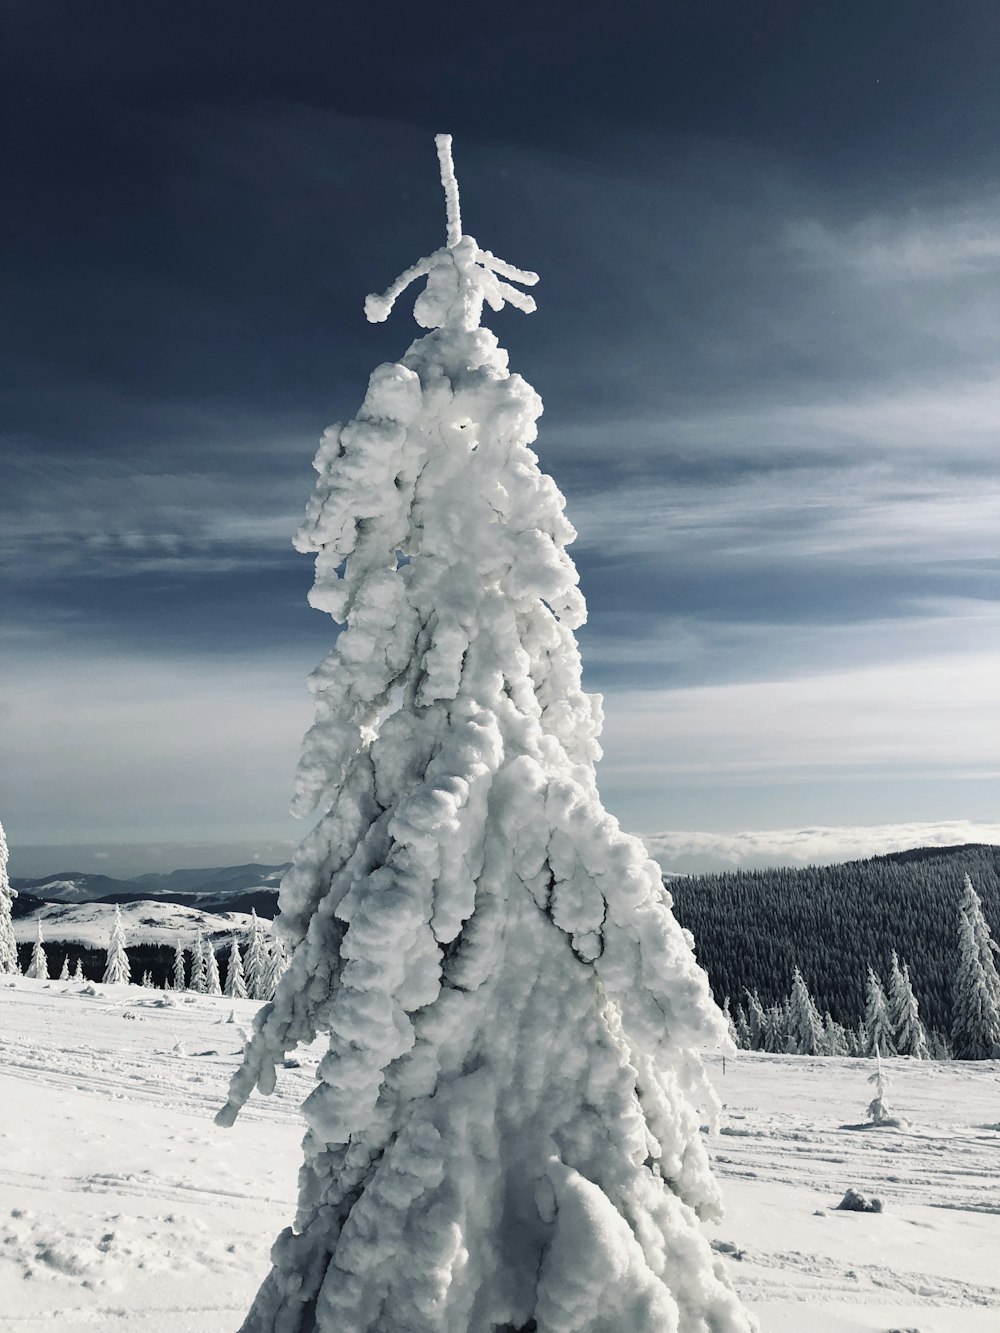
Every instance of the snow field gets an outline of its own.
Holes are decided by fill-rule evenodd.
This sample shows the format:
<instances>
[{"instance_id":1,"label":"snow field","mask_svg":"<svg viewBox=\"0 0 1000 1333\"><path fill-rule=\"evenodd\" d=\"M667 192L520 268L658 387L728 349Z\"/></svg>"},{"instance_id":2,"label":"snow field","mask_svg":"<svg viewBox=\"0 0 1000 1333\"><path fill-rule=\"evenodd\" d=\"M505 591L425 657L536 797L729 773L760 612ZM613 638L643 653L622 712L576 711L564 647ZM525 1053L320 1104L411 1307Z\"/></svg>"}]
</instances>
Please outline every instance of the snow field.
<instances>
[{"instance_id":1,"label":"snow field","mask_svg":"<svg viewBox=\"0 0 1000 1333\"><path fill-rule=\"evenodd\" d=\"M213 1333L238 1327L268 1266L268 1247L294 1210L296 1170L301 1156L298 1106L312 1086L315 1061L302 1054L303 1069L283 1069L274 1097L254 1100L237 1126L223 1133L212 1123L258 1003L210 996L174 995L133 986L77 986L3 977L0 981L0 1330L138 1329L146 1333Z\"/></svg>"},{"instance_id":2,"label":"snow field","mask_svg":"<svg viewBox=\"0 0 1000 1333\"><path fill-rule=\"evenodd\" d=\"M911 1123L905 1130L865 1125L872 1060L742 1053L736 1060L707 1056L708 1069L723 1102L721 1133L709 1139L714 1168L724 1190L726 1219L708 1228L716 1244L733 1245L743 1256L726 1260L730 1281L769 1333L860 1333L916 1330L925 1333L996 1333L1000 1324L1000 1063L925 1062L901 1058L883 1062L891 1081L893 1110ZM882 1214L842 1212L834 1209L849 1186L884 1201Z\"/></svg>"},{"instance_id":3,"label":"snow field","mask_svg":"<svg viewBox=\"0 0 1000 1333\"><path fill-rule=\"evenodd\" d=\"M252 1097L235 1126L223 1132L212 1124L257 1004L189 994L165 997L135 986L80 986L7 977L0 984L0 1330L141 1330L145 1333L220 1333L238 1328L269 1265L272 1239L293 1216L303 1128L297 1105L313 1090L319 1047L298 1053L301 1067L281 1069L271 1098ZM706 1227L738 1292L770 1333L868 1333L915 1329L922 1333L996 1333L1000 1325L1000 1066L888 1060L894 1108L912 1123L908 1131L845 1128L863 1123L871 1061L745 1054L736 1059L706 1058L724 1105L720 1133L707 1139L728 1212L723 1222ZM879 1216L833 1210L848 1186L885 1201Z\"/></svg>"}]
</instances>

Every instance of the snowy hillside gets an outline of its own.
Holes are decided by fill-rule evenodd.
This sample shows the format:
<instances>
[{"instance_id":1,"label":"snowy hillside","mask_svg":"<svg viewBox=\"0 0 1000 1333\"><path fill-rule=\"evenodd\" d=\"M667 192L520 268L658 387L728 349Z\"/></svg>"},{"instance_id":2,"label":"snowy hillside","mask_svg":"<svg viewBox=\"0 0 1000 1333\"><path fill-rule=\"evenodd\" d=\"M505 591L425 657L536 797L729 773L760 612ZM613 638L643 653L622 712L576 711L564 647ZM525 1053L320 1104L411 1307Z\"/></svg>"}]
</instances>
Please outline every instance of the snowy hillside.
<instances>
[{"instance_id":1,"label":"snowy hillside","mask_svg":"<svg viewBox=\"0 0 1000 1333\"><path fill-rule=\"evenodd\" d=\"M268 1247L292 1214L302 1126L297 1107L313 1086L318 1047L296 1054L270 1098L253 1097L232 1130L213 1126L256 1004L204 996L168 996L130 987L79 988L18 978L0 981L2 1152L0 1156L0 1327L38 1333L143 1329L145 1333L212 1333L237 1328L268 1265ZM926 1333L994 1333L1000 1325L1000 1212L995 1183L1000 1171L1000 1066L891 1061L893 1105L912 1122L909 1130L861 1130L870 1061L752 1055L733 1060L707 1059L724 1106L721 1133L708 1141L725 1196L728 1217L707 1230L736 1288L770 1333L869 1333L911 1329ZM833 1208L849 1186L884 1200L882 1214L844 1213Z\"/></svg>"},{"instance_id":2,"label":"snowy hillside","mask_svg":"<svg viewBox=\"0 0 1000 1333\"><path fill-rule=\"evenodd\" d=\"M152 944L173 946L178 938L186 946L193 942L198 930L215 944L227 942L233 934L245 932L250 927L251 917L243 912L212 913L168 902L141 900L120 905L128 945ZM20 945L35 940L37 924L40 920L45 941L74 943L97 950L105 950L115 913L115 904L99 902L73 904L45 903L32 913L14 921L15 937ZM267 929L270 923L262 922Z\"/></svg>"}]
</instances>

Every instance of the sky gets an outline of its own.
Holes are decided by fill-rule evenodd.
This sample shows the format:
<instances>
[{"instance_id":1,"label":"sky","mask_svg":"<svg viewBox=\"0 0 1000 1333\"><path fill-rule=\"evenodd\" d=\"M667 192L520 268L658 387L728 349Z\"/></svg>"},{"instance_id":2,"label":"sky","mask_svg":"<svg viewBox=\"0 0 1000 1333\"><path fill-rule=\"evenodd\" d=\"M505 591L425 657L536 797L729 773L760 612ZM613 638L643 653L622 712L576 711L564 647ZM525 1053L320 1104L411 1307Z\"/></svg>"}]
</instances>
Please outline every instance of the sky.
<instances>
[{"instance_id":1,"label":"sky","mask_svg":"<svg viewBox=\"0 0 1000 1333\"><path fill-rule=\"evenodd\" d=\"M312 483L311 459L322 428L357 411L372 368L400 356L419 332L403 302L384 326L365 323L362 300L445 237L433 133L452 132L466 228L497 255L540 273L535 315L506 310L487 319L546 405L536 449L566 495L590 618L580 637L587 686L606 696L602 797L626 828L648 834L900 826L989 826L1000 794L1000 486L996 483L1000 385L1000 14L991 2L693 3L509 4L499 11L445 3L146 4L9 1L0 8L0 116L4 186L0 668L0 808L17 874L64 869L62 849L136 870L217 858L279 860L304 829L286 814L299 742L311 716L304 679L331 645L333 623L305 603L312 568L290 545Z\"/></svg>"}]
</instances>

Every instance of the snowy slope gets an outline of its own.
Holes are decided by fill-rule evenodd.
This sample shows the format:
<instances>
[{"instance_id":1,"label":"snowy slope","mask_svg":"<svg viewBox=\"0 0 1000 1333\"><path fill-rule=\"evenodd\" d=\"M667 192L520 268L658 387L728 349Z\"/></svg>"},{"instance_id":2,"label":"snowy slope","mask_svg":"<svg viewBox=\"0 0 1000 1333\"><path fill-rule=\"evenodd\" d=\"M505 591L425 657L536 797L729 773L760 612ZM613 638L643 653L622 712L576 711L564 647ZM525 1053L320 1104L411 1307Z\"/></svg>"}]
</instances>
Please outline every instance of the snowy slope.
<instances>
[{"instance_id":1,"label":"snowy slope","mask_svg":"<svg viewBox=\"0 0 1000 1333\"><path fill-rule=\"evenodd\" d=\"M302 1129L296 1106L312 1090L318 1047L299 1055L302 1067L282 1070L272 1098L253 1097L232 1130L219 1130L212 1124L256 1004L201 996L167 997L132 987L78 988L17 978L0 982L0 1293L0 1330L55 1333L142 1328L144 1333L215 1333L236 1328L268 1266L268 1246L292 1217ZM725 1259L730 1278L770 1333L871 1333L918 1328L919 1333L995 1333L1000 1327L1000 1199L1000 1066L890 1062L892 1105L913 1123L909 1131L855 1129L869 1097L869 1062L746 1054L735 1061L707 1058L724 1106L721 1133L709 1142L727 1200L727 1219L707 1230L723 1254L730 1247L743 1256ZM870 1216L831 1210L849 1186L884 1199L885 1212Z\"/></svg>"},{"instance_id":2,"label":"snowy slope","mask_svg":"<svg viewBox=\"0 0 1000 1333\"><path fill-rule=\"evenodd\" d=\"M183 945L190 945L200 927L204 936L217 945L250 928L251 916L240 912L212 913L176 904L149 900L142 900L120 905L128 945L151 944L173 945L179 936ZM46 903L32 914L20 918L13 924L18 944L35 940L36 921L41 921L45 942L72 942L99 950L106 947L115 912L115 904L89 902L77 904ZM270 923L263 920L262 926L269 930Z\"/></svg>"}]
</instances>

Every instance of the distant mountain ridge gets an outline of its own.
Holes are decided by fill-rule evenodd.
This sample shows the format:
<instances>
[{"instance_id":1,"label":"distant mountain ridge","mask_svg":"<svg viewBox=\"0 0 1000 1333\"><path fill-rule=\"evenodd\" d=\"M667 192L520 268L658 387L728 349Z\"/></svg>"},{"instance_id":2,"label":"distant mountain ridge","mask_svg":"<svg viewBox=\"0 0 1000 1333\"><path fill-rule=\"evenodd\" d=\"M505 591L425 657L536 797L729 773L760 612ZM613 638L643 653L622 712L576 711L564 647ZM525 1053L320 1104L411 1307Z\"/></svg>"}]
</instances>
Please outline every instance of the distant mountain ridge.
<instances>
[{"instance_id":1,"label":"distant mountain ridge","mask_svg":"<svg viewBox=\"0 0 1000 1333\"><path fill-rule=\"evenodd\" d=\"M216 913L225 911L248 912L253 908L260 915L272 918L276 912L278 886L289 865L265 865L255 863L247 865L180 870L163 874L151 873L128 879L117 879L106 875L70 870L39 878L15 878L10 882L20 895L29 895L33 900L67 904L98 902L125 904L145 900L173 903L201 911ZM25 915L23 903L17 915Z\"/></svg>"}]
</instances>

